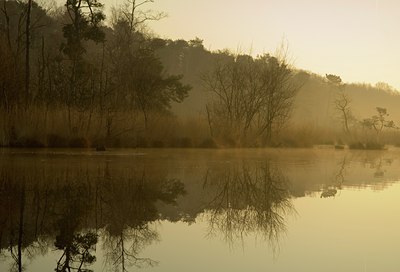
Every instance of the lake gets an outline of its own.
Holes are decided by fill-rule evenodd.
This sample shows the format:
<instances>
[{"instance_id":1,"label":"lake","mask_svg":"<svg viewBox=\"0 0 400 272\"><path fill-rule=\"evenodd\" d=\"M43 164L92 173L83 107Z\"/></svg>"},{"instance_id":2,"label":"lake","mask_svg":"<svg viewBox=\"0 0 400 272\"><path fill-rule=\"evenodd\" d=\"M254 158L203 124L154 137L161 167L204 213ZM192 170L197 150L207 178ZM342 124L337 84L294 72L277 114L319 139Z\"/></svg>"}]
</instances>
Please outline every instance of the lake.
<instances>
[{"instance_id":1,"label":"lake","mask_svg":"<svg viewBox=\"0 0 400 272\"><path fill-rule=\"evenodd\" d=\"M400 149L394 148L384 151L355 151L321 147L310 149L245 149L241 150L173 149L118 149L101 152L82 150L44 150L0 149L0 271L20 270L28 271L258 271L399 271L400 231Z\"/></svg>"}]
</instances>

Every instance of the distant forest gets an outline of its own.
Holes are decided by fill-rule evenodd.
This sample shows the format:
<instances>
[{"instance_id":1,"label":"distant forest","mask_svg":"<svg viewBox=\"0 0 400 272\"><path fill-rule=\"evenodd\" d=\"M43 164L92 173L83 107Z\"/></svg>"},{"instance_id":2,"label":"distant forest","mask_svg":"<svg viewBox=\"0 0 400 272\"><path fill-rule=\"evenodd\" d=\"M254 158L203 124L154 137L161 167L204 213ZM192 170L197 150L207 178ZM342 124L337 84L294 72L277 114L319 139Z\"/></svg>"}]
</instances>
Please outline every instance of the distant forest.
<instances>
[{"instance_id":1,"label":"distant forest","mask_svg":"<svg viewBox=\"0 0 400 272\"><path fill-rule=\"evenodd\" d=\"M339 75L327 74L323 76L295 68L288 60L286 49L280 49L274 54L251 55L227 50L211 51L205 48L201 39L197 37L190 41L161 39L147 30L146 23L151 20L163 20L163 13L144 12L143 6L151 5L152 1L131 1L113 10L106 22L101 1L91 0L66 0L64 7L51 8L39 6L35 1L0 1L0 145L14 147L94 147L101 149L108 147L266 147L308 147L319 144L346 145L359 149L382 148L384 144L400 144L397 125L400 120L400 96L397 90L383 82L373 85L343 82Z\"/></svg>"}]
</instances>

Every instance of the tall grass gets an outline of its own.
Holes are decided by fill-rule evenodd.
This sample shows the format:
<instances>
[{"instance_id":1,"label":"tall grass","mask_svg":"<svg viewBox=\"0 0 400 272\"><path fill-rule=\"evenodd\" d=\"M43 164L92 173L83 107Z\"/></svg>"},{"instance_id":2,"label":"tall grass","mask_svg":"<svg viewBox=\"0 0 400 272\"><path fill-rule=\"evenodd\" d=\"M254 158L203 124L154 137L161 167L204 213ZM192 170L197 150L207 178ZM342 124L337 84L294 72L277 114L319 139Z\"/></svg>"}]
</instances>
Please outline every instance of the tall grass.
<instances>
[{"instance_id":1,"label":"tall grass","mask_svg":"<svg viewBox=\"0 0 400 272\"><path fill-rule=\"evenodd\" d=\"M94 147L120 147L161 148L165 147L174 148L189 148L200 147L205 148L258 147L266 147L266 142L251 131L242 142L235 142L233 135L225 134L212 135L209 128L207 118L201 115L189 118L179 118L171 114L154 112L150 114L146 125L143 116L138 112L122 112L114 113L112 117L112 124L108 126L105 116L95 112L91 113L90 119L78 111L71 111L71 128L68 124L68 112L66 108L57 108L45 109L38 107L32 107L28 110L15 110L12 114L3 110L0 113L0 145L14 147L50 147L89 148ZM398 130L390 130L384 131L378 135L372 131L361 128L353 129L350 134L345 133L340 127L322 127L307 123L303 124L291 123L273 136L273 141L267 145L273 147L310 147L323 144L335 145L347 145L351 148L376 149L387 144L400 146L400 135Z\"/></svg>"}]
</instances>

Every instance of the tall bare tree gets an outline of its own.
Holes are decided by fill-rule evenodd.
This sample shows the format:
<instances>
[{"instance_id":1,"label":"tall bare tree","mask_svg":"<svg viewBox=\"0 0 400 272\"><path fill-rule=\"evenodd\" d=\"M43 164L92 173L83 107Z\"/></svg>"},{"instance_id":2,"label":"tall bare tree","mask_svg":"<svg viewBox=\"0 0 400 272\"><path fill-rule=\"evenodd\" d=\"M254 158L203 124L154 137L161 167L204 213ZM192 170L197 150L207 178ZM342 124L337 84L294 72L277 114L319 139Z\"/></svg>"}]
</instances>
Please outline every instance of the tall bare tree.
<instances>
[{"instance_id":1,"label":"tall bare tree","mask_svg":"<svg viewBox=\"0 0 400 272\"><path fill-rule=\"evenodd\" d=\"M345 85L342 81L341 77L336 75L330 74L326 74L326 78L330 84L332 84L336 89L337 87L338 92L334 102L335 106L335 109L340 113L342 122L343 123L343 127L347 135L348 133L349 136L350 132L349 124L353 116L351 110L351 99L345 91Z\"/></svg>"},{"instance_id":2,"label":"tall bare tree","mask_svg":"<svg viewBox=\"0 0 400 272\"><path fill-rule=\"evenodd\" d=\"M297 83L294 79L295 74L290 67L284 57L280 59L267 54L255 58L245 55L230 55L229 58L224 58L217 63L212 71L203 77L206 88L211 95L211 101L207 108L209 118L212 122L211 127L215 132L215 127L219 127L220 133L233 137L233 140L239 144L244 144L248 135L250 132L257 137L262 138L265 144L270 144L272 140L272 136L289 118L293 103L294 98L301 85Z\"/></svg>"},{"instance_id":3,"label":"tall bare tree","mask_svg":"<svg viewBox=\"0 0 400 272\"><path fill-rule=\"evenodd\" d=\"M30 36L31 18L31 14L32 0L28 0L27 6L26 19L26 31L25 29L26 42L25 47L26 45L25 51L26 49L25 58L25 99L26 107L27 107L30 94Z\"/></svg>"}]
</instances>

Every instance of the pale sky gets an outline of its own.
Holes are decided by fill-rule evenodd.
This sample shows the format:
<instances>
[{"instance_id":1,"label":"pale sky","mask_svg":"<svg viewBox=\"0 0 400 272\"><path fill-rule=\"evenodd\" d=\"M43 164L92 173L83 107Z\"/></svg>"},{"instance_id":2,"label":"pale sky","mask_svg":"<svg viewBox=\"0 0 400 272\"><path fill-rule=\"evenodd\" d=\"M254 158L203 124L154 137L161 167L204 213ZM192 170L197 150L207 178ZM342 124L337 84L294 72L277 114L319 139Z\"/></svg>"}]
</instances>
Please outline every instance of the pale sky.
<instances>
[{"instance_id":1,"label":"pale sky","mask_svg":"<svg viewBox=\"0 0 400 272\"><path fill-rule=\"evenodd\" d=\"M161 37L175 39L183 38L187 40L192 39L196 36L204 40L205 47L212 50L228 48L235 51L240 50L246 53L251 50L253 55L265 52L274 52L283 40L287 42L291 59L294 66L320 74L331 73L340 75L345 82L364 82L374 84L379 81L384 81L400 90L400 10L400 0L239 0L155 0L154 4L149 4L147 8L168 13L168 17L160 21L151 23L150 28ZM124 2L122 0L99 0L108 7Z\"/></svg>"}]
</instances>

